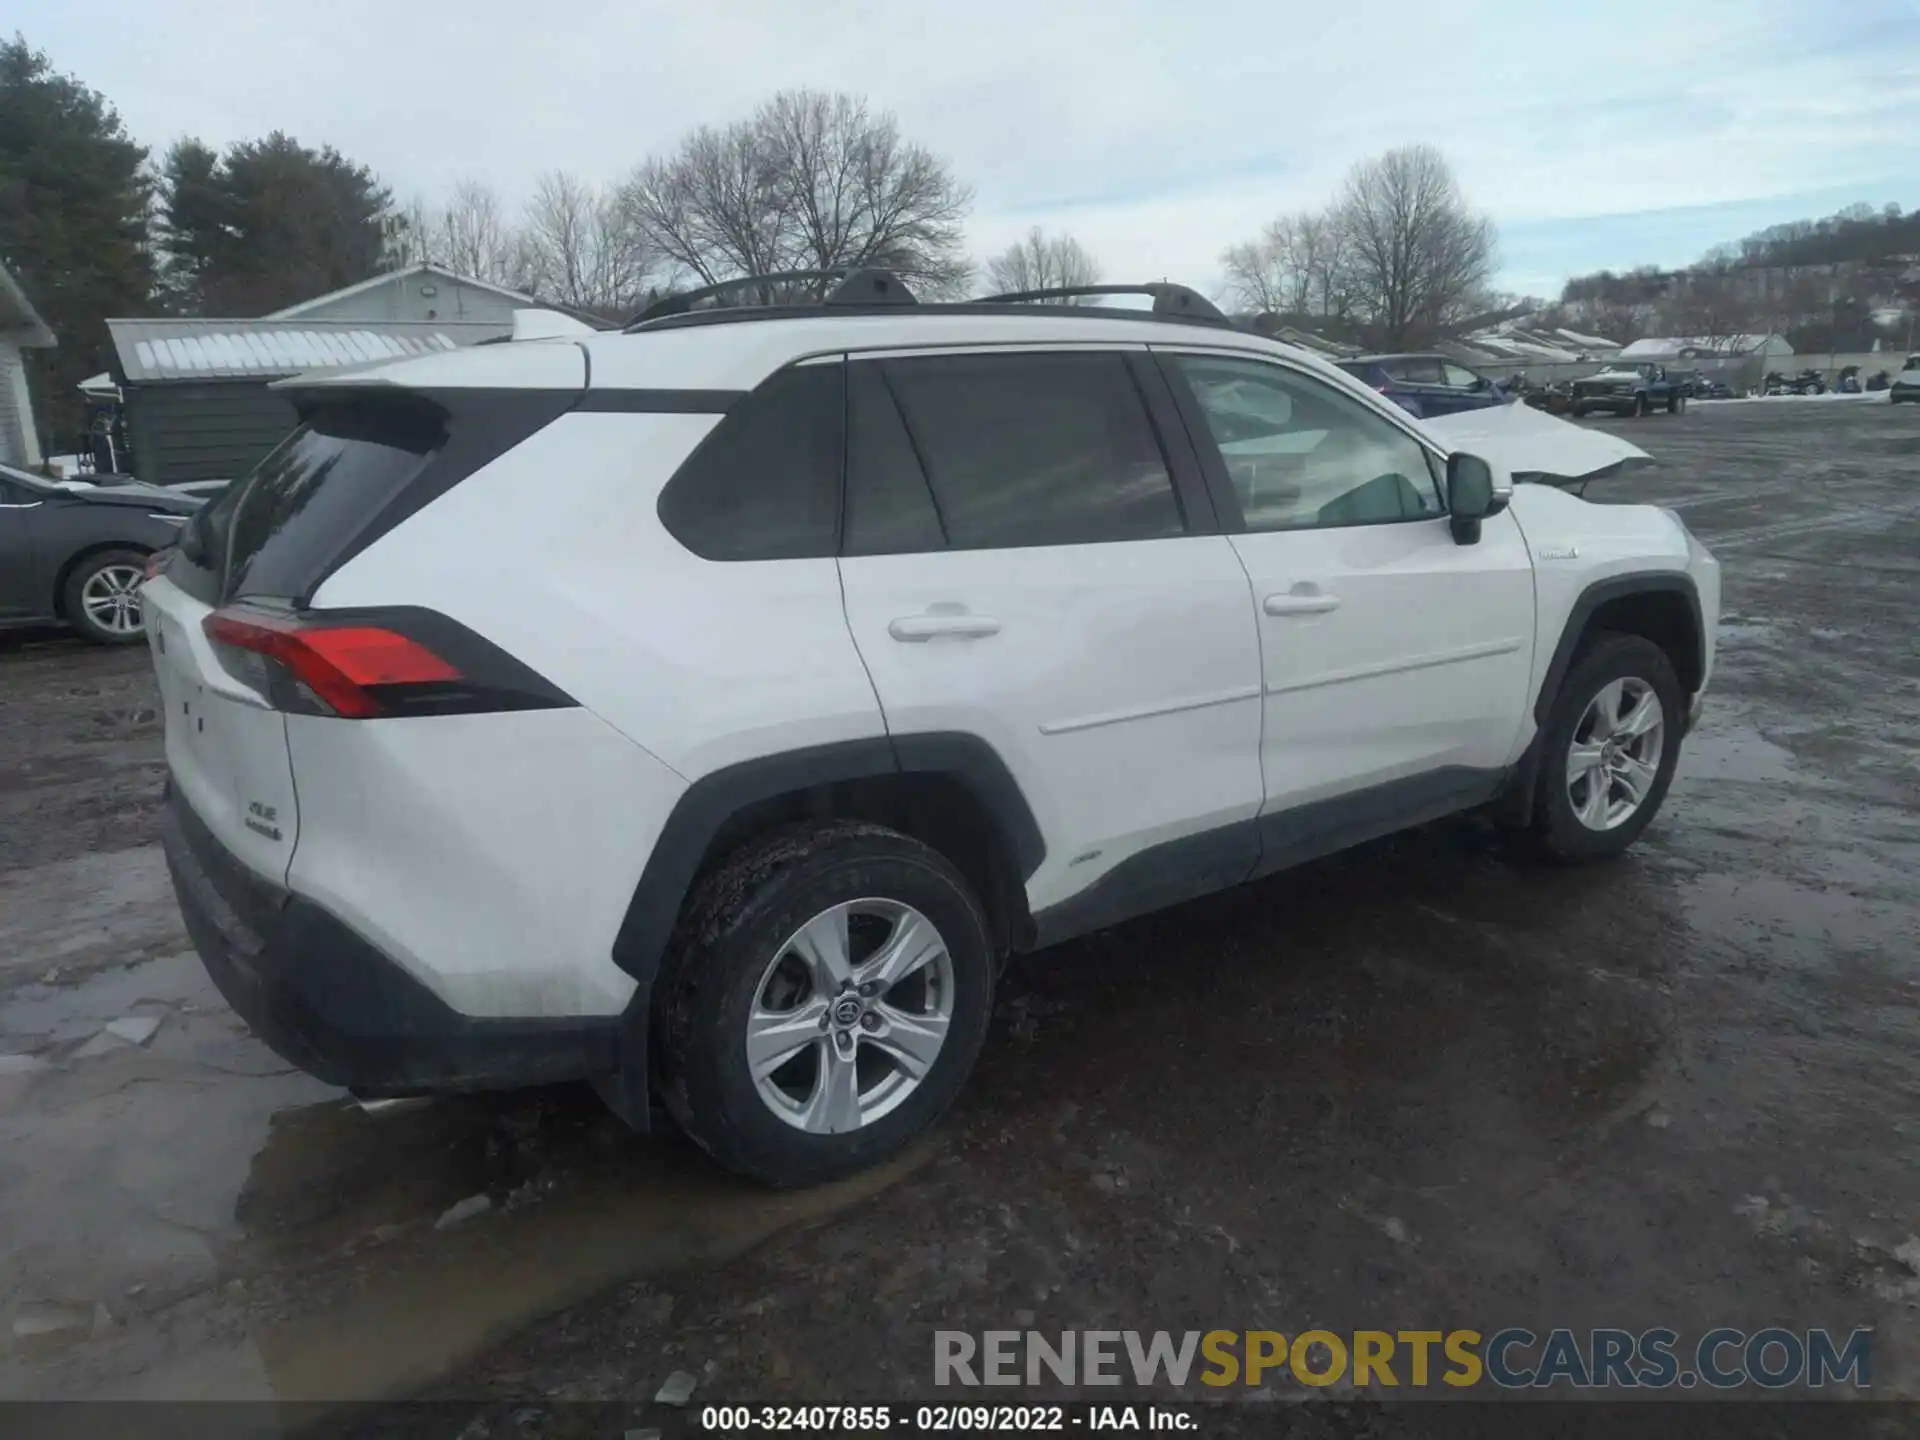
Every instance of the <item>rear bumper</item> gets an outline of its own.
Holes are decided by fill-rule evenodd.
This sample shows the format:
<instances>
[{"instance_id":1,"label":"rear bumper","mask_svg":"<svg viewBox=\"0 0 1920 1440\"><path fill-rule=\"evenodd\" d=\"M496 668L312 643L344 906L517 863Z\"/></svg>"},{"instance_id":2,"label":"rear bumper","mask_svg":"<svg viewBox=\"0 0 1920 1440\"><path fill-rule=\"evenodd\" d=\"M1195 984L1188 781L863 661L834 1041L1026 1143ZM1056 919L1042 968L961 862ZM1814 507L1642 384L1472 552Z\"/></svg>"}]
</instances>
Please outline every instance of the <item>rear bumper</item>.
<instances>
[{"instance_id":1,"label":"rear bumper","mask_svg":"<svg viewBox=\"0 0 1920 1440\"><path fill-rule=\"evenodd\" d=\"M162 816L164 850L186 927L216 987L256 1035L290 1063L330 1083L373 1097L511 1088L612 1075L619 1067L619 1017L479 1019L457 1013L372 944L319 906L255 875L226 850L171 785Z\"/></svg>"}]
</instances>

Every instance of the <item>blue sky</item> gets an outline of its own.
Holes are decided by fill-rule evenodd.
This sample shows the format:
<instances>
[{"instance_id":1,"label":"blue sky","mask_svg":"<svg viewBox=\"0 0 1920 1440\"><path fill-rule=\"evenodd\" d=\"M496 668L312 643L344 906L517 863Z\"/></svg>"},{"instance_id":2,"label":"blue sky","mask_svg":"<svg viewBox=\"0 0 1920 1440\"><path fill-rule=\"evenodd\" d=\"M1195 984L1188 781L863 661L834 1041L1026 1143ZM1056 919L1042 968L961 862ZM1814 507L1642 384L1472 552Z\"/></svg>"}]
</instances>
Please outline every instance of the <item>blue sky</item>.
<instances>
[{"instance_id":1,"label":"blue sky","mask_svg":"<svg viewBox=\"0 0 1920 1440\"><path fill-rule=\"evenodd\" d=\"M578 0L551 12L514 0L141 0L29 0L11 24L114 101L138 137L160 150L183 133L221 144L280 128L370 163L405 201L475 177L516 201L551 167L610 184L693 126L736 118L773 89L802 85L857 91L898 114L907 133L945 154L977 191L969 244L985 256L1034 225L1075 232L1113 279L1168 276L1211 289L1226 245L1252 237L1275 214L1324 202L1354 161L1413 140L1441 146L1471 199L1500 224L1504 287L1551 295L1568 272L1683 262L1769 223L1828 212L1857 200L1920 207L1920 0L1621 0L1563 5L1542 0L1194 0L701 0Z\"/></svg>"}]
</instances>

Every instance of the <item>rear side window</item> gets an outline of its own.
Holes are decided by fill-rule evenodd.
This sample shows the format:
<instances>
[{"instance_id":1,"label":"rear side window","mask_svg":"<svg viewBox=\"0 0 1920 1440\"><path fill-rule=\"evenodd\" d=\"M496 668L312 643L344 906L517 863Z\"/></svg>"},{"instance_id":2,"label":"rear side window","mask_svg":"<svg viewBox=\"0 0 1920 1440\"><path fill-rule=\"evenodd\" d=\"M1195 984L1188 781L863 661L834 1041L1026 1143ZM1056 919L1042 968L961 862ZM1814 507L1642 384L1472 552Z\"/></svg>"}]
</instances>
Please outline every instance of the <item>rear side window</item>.
<instances>
[{"instance_id":1,"label":"rear side window","mask_svg":"<svg viewBox=\"0 0 1920 1440\"><path fill-rule=\"evenodd\" d=\"M319 409L263 460L246 483L228 488L206 511L209 531L226 557L227 596L293 597L302 593L355 533L420 472L447 436L440 416L426 407L382 405Z\"/></svg>"},{"instance_id":2,"label":"rear side window","mask_svg":"<svg viewBox=\"0 0 1920 1440\"><path fill-rule=\"evenodd\" d=\"M1432 357L1401 357L1385 363L1383 367L1390 376L1403 382L1421 384L1444 384L1444 374L1440 360Z\"/></svg>"},{"instance_id":3,"label":"rear side window","mask_svg":"<svg viewBox=\"0 0 1920 1440\"><path fill-rule=\"evenodd\" d=\"M845 422L844 367L839 364L800 366L777 374L736 404L675 474L661 494L657 510L665 527L688 549L705 559L727 561L831 557L836 546Z\"/></svg>"},{"instance_id":4,"label":"rear side window","mask_svg":"<svg viewBox=\"0 0 1920 1440\"><path fill-rule=\"evenodd\" d=\"M1004 548L1143 540L1182 534L1186 528L1169 470L1123 355L1108 353L1018 355L1004 353L888 361L882 366L952 548Z\"/></svg>"}]
</instances>

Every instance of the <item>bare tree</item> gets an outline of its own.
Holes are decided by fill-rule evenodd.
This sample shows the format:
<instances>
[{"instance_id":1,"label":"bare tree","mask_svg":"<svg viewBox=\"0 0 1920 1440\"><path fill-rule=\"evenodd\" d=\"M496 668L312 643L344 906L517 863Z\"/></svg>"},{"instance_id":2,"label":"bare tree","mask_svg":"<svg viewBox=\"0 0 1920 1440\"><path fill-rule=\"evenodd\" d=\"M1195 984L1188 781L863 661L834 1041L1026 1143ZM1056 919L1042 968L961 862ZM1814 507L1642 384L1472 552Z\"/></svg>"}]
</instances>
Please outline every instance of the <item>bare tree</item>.
<instances>
[{"instance_id":1,"label":"bare tree","mask_svg":"<svg viewBox=\"0 0 1920 1440\"><path fill-rule=\"evenodd\" d=\"M1703 341L1710 347L1719 348L1734 337L1748 332L1755 322L1758 308L1737 281L1722 273L1700 272L1684 277L1683 286L1662 309L1660 318L1671 335Z\"/></svg>"},{"instance_id":2,"label":"bare tree","mask_svg":"<svg viewBox=\"0 0 1920 1440\"><path fill-rule=\"evenodd\" d=\"M1490 219L1470 211L1444 157L1434 148L1416 144L1355 165L1349 173L1332 213L1356 309L1386 345L1397 345L1439 329L1460 316L1490 279L1495 257L1496 235Z\"/></svg>"},{"instance_id":3,"label":"bare tree","mask_svg":"<svg viewBox=\"0 0 1920 1440\"><path fill-rule=\"evenodd\" d=\"M648 276L655 267L655 255L647 237L633 225L619 197L561 170L542 175L526 213L525 241L529 264L529 287L533 293L571 306L624 308L634 306L646 291Z\"/></svg>"},{"instance_id":4,"label":"bare tree","mask_svg":"<svg viewBox=\"0 0 1920 1440\"><path fill-rule=\"evenodd\" d=\"M962 227L973 193L955 180L945 161L902 137L892 114L873 112L857 97L803 90L779 93L743 122L695 131L671 154L648 160L620 191L626 218L669 263L705 284L745 275L869 265L884 267L935 292L963 283L970 267L961 255Z\"/></svg>"},{"instance_id":5,"label":"bare tree","mask_svg":"<svg viewBox=\"0 0 1920 1440\"><path fill-rule=\"evenodd\" d=\"M1083 246L1069 234L1048 237L1039 227L1034 227L1026 237L986 262L987 282L995 292L1019 292L1098 284L1101 276L1100 266Z\"/></svg>"},{"instance_id":6,"label":"bare tree","mask_svg":"<svg viewBox=\"0 0 1920 1440\"><path fill-rule=\"evenodd\" d=\"M482 182L467 180L457 183L439 218L441 261L455 272L508 288L526 290L534 283L534 252L527 235L507 219L496 194Z\"/></svg>"},{"instance_id":7,"label":"bare tree","mask_svg":"<svg viewBox=\"0 0 1920 1440\"><path fill-rule=\"evenodd\" d=\"M1344 317L1349 307L1339 232L1327 212L1303 212L1277 218L1253 241L1231 247L1222 256L1229 300L1243 308L1265 313Z\"/></svg>"}]
</instances>

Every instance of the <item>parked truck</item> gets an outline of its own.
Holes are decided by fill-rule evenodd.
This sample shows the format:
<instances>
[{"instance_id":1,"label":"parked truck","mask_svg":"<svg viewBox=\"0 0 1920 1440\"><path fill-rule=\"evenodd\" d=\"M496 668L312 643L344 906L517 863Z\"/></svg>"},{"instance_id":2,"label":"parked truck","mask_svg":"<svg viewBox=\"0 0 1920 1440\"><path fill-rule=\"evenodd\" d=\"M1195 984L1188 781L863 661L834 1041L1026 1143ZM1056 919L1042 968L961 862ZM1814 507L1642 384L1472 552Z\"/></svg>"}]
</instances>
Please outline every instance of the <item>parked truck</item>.
<instances>
[{"instance_id":1,"label":"parked truck","mask_svg":"<svg viewBox=\"0 0 1920 1440\"><path fill-rule=\"evenodd\" d=\"M1684 411L1687 399L1686 388L1658 363L1641 363L1630 367L1616 367L1574 382L1571 411L1576 418L1598 411L1607 411L1619 415L1643 416L1658 408L1675 414Z\"/></svg>"}]
</instances>

